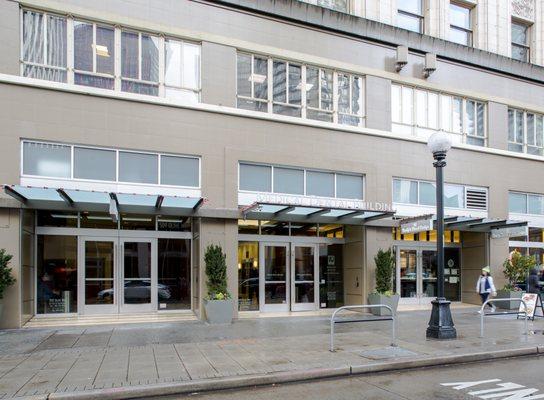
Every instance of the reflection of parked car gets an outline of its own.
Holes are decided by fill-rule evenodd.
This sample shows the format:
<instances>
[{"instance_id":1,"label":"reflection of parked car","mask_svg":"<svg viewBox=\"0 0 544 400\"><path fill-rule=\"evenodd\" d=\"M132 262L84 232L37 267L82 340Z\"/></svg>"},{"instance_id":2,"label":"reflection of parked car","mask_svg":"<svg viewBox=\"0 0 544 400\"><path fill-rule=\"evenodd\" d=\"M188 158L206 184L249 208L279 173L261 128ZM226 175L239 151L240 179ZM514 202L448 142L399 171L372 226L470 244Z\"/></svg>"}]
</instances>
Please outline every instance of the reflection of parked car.
<instances>
[{"instance_id":1,"label":"reflection of parked car","mask_svg":"<svg viewBox=\"0 0 544 400\"><path fill-rule=\"evenodd\" d=\"M151 282L148 280L144 280L142 281L125 281L124 288L124 295L126 299L135 299L146 298L150 297L151 287ZM157 288L159 300L165 300L170 299L171 295L169 287L165 285L161 284L157 284ZM111 288L100 291L96 296L101 300L109 298L113 295L113 289Z\"/></svg>"}]
</instances>

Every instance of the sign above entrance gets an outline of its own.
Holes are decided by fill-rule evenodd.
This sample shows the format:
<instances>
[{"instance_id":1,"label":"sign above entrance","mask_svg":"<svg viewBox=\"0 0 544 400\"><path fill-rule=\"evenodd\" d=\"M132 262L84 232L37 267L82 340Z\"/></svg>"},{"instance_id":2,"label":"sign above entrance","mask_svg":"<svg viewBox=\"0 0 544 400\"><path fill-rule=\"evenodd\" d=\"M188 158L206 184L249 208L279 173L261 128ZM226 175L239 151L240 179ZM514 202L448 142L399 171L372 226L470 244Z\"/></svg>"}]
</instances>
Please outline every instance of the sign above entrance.
<instances>
[{"instance_id":1,"label":"sign above entrance","mask_svg":"<svg viewBox=\"0 0 544 400\"><path fill-rule=\"evenodd\" d=\"M400 226L401 234L413 234L433 230L433 215L427 215L425 216L415 218L405 219L400 222Z\"/></svg>"},{"instance_id":2,"label":"sign above entrance","mask_svg":"<svg viewBox=\"0 0 544 400\"><path fill-rule=\"evenodd\" d=\"M522 226L502 227L501 228L491 229L491 237L494 239L503 238L507 238L521 236L528 236L528 228L527 224Z\"/></svg>"}]
</instances>

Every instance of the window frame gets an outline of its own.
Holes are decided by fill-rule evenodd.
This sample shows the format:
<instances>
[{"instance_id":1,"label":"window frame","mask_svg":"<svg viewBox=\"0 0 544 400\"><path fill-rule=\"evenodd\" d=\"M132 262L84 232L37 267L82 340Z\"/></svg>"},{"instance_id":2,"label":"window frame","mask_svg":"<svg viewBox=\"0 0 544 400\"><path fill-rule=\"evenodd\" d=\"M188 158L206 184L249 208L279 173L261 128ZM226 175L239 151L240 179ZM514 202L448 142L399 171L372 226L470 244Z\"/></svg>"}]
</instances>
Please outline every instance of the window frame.
<instances>
[{"instance_id":1,"label":"window frame","mask_svg":"<svg viewBox=\"0 0 544 400\"><path fill-rule=\"evenodd\" d=\"M136 150L120 148L113 148L88 145L71 144L38 140L26 139L21 139L20 154L20 177L69 181L90 182L109 184L128 184L136 186L152 186L167 187L185 189L201 189L202 183L202 160L200 156L189 155ZM24 143L34 143L46 145L53 145L70 147L70 178L62 178L51 176L23 174L24 156ZM116 156L115 168L116 168L114 181L94 179L79 178L75 178L74 173L75 166L74 153L75 148L114 151ZM123 181L119 180L119 171L120 165L119 152L155 155L157 156L157 183L146 183ZM161 156L194 159L198 159L198 186L185 186L161 184Z\"/></svg>"},{"instance_id":2,"label":"window frame","mask_svg":"<svg viewBox=\"0 0 544 400\"><path fill-rule=\"evenodd\" d=\"M511 19L510 38L511 36L511 58L523 62L529 63L531 59L531 25L520 21L515 19ZM526 42L524 43L514 42L512 32L514 25L523 26L526 30ZM522 48L526 50L526 59L521 59L513 57L513 48Z\"/></svg>"},{"instance_id":3,"label":"window frame","mask_svg":"<svg viewBox=\"0 0 544 400\"><path fill-rule=\"evenodd\" d=\"M271 73L272 79L268 78L269 84L271 85L272 95L269 100L272 103L270 112L277 115L285 115L280 113L274 113L273 106L277 105L294 109L300 110L301 116L304 108L303 97L303 91L305 96L305 89L306 85L305 80L305 72L303 72L304 66L302 63L293 62L277 58L272 58L271 63L272 67L269 60L268 68L269 76ZM285 78L286 76L285 85L286 102L282 102L274 100L274 95L273 91L274 87L274 63L276 62L285 64ZM301 69L300 80L300 104L293 104L289 102L289 97L291 92L289 86L290 78L289 67L291 66L296 66Z\"/></svg>"},{"instance_id":4,"label":"window frame","mask_svg":"<svg viewBox=\"0 0 544 400\"><path fill-rule=\"evenodd\" d=\"M417 17L419 25L419 29L418 31L414 31L398 26L397 22L397 26L403 29L422 34L426 33L425 32L425 22L424 24L425 18L425 0L418 0L420 4L421 8L421 14L416 14L411 11L403 9L400 7L397 8L397 14L402 15L416 19Z\"/></svg>"},{"instance_id":5,"label":"window frame","mask_svg":"<svg viewBox=\"0 0 544 400\"><path fill-rule=\"evenodd\" d=\"M521 215L537 216L540 217L544 216L544 211L542 214L538 214L530 213L529 202L529 198L530 196L534 196L538 197L542 199L541 201L544 202L544 194L525 192L517 191L513 190L509 190L508 195L512 194L523 195L525 198L525 208L527 212L525 213L520 213L514 212L510 210L510 198L509 201L509 207L508 212L511 213Z\"/></svg>"},{"instance_id":6,"label":"window frame","mask_svg":"<svg viewBox=\"0 0 544 400\"><path fill-rule=\"evenodd\" d=\"M516 153L534 155L532 156L543 157L544 155L544 114L523 109L508 107L508 150ZM522 115L522 142L512 141L510 129L511 125L510 120L510 112L514 112L514 140L516 137L516 122L518 113ZM529 144L528 139L529 137L527 120L529 115L533 115L533 134L534 144ZM542 127L541 136L542 146L537 146L537 125L536 121L540 118L542 121ZM540 149L540 154L537 154L529 152L530 148ZM514 146L521 146L522 151L513 150Z\"/></svg>"},{"instance_id":7,"label":"window frame","mask_svg":"<svg viewBox=\"0 0 544 400\"><path fill-rule=\"evenodd\" d=\"M271 164L239 160L238 165L238 183L237 188L240 193L269 193L278 195L310 197L327 198L332 198L341 200L358 201L365 201L366 193L366 175L353 172L335 171L322 169L308 168L294 166ZM263 192L254 190L240 189L241 165L260 166L269 167L271 168L270 181L271 192ZM279 192L275 192L274 182L275 168L289 169L294 170L299 170L304 172L303 189L303 194L298 194ZM334 179L334 197L326 197L307 194L307 172L312 172L332 174ZM339 175L347 175L361 178L362 188L362 199L350 198L343 198L337 197L337 184L338 186L337 177Z\"/></svg>"},{"instance_id":8,"label":"window frame","mask_svg":"<svg viewBox=\"0 0 544 400\"><path fill-rule=\"evenodd\" d=\"M123 82L128 82L139 83L144 85L157 87L157 98L159 95L159 88L163 82L161 82L161 59L164 57L161 57L161 36L157 34L122 27L120 30L120 37L119 46L120 52L119 56L120 58L119 65L121 86ZM125 33L136 34L138 37L138 78L132 78L123 76L122 67L123 69L122 50L122 34ZM159 68L157 72L157 81L149 81L142 78L142 65L143 61L142 44L142 35L148 36L151 38L156 38L158 44L157 48L158 52L157 56L157 60L159 64ZM121 89L122 92L129 93L133 93L135 92L125 91Z\"/></svg>"},{"instance_id":9,"label":"window frame","mask_svg":"<svg viewBox=\"0 0 544 400\"><path fill-rule=\"evenodd\" d=\"M159 44L162 48L162 57L161 54L161 49L159 49L159 80L164 89L169 88L192 92L196 94L199 102L200 102L202 89L202 71L201 67L202 63L202 47L200 43L171 36L163 36L159 35ZM181 82L181 86L170 85L166 83L166 47L168 41L173 41L181 44L181 55L182 67L180 72ZM197 85L197 89L182 85L184 76L183 70L184 52L186 44L190 45L197 46L199 50L199 62L198 67L199 73ZM159 87L159 94L161 90Z\"/></svg>"},{"instance_id":10,"label":"window frame","mask_svg":"<svg viewBox=\"0 0 544 400\"><path fill-rule=\"evenodd\" d=\"M453 24L450 19L449 23L449 27L450 31L452 30L461 31L468 34L468 41L466 44L453 41L454 40L448 39L453 42L458 44L463 45L470 47L474 47L474 8L477 6L474 4L469 4L464 2L458 1L452 1L450 0L448 10L449 13L451 13L451 6L454 6L468 10L469 14L469 28Z\"/></svg>"}]
</instances>

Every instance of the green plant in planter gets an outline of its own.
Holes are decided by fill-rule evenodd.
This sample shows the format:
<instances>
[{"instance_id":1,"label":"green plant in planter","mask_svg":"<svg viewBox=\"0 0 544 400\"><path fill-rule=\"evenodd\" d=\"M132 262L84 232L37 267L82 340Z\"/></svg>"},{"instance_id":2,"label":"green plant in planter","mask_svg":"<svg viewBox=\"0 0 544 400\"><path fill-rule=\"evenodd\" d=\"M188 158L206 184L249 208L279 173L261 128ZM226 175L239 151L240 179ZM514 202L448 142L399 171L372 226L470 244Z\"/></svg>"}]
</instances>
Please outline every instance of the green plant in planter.
<instances>
[{"instance_id":1,"label":"green plant in planter","mask_svg":"<svg viewBox=\"0 0 544 400\"><path fill-rule=\"evenodd\" d=\"M208 294L207 298L210 300L225 300L231 297L227 289L227 277L226 256L222 251L221 245L209 245L206 249L205 256L206 274L208 278L207 284L208 288Z\"/></svg>"},{"instance_id":2,"label":"green plant in planter","mask_svg":"<svg viewBox=\"0 0 544 400\"><path fill-rule=\"evenodd\" d=\"M3 299L4 292L8 287L12 285L17 281L13 278L12 273L12 269L7 267L13 256L6 253L5 249L0 249L0 299Z\"/></svg>"},{"instance_id":3,"label":"green plant in planter","mask_svg":"<svg viewBox=\"0 0 544 400\"><path fill-rule=\"evenodd\" d=\"M508 281L508 283L504 286L503 290L510 291L517 291L521 290L516 284L525 280L531 268L533 268L536 264L535 259L531 256L525 256L516 250L513 250L503 264L504 271L503 272Z\"/></svg>"},{"instance_id":4,"label":"green plant in planter","mask_svg":"<svg viewBox=\"0 0 544 400\"><path fill-rule=\"evenodd\" d=\"M384 251L383 249L379 249L374 259L376 267L376 285L375 292L383 295L390 296L394 294L392 290L392 281L394 270L394 258L391 249Z\"/></svg>"}]
</instances>

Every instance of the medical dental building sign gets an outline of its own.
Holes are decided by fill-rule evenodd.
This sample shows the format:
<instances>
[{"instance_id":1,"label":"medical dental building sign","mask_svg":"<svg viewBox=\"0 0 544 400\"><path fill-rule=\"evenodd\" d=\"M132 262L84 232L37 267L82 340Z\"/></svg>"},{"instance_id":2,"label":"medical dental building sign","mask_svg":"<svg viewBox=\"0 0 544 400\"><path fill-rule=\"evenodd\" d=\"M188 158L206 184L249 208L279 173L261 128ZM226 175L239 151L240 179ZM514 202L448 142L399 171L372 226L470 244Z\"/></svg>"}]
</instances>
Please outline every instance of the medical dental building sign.
<instances>
[{"instance_id":1,"label":"medical dental building sign","mask_svg":"<svg viewBox=\"0 0 544 400\"><path fill-rule=\"evenodd\" d=\"M329 209L348 209L374 211L380 211L389 212L394 211L392 204L383 202L370 202L357 200L326 198L301 196L278 194L266 194L260 193L256 194L244 193L240 193L240 196L248 197L243 199L248 203L255 202L260 203L279 204L289 206L311 207Z\"/></svg>"}]
</instances>

